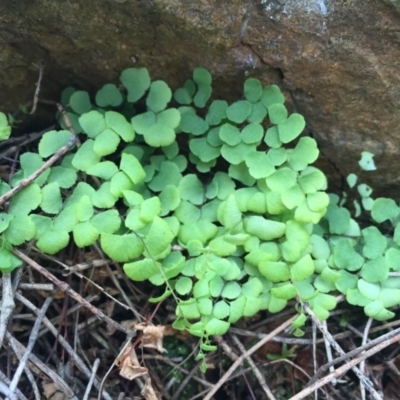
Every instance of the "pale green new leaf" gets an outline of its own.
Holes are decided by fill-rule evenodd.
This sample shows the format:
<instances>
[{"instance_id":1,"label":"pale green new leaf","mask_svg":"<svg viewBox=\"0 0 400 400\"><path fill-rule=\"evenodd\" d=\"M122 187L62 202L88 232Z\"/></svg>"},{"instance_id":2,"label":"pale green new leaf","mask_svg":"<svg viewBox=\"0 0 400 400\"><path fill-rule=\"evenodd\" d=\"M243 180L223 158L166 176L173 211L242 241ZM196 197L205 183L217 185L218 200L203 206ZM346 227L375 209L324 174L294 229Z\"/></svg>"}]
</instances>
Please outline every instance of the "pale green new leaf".
<instances>
[{"instance_id":1,"label":"pale green new leaf","mask_svg":"<svg viewBox=\"0 0 400 400\"><path fill-rule=\"evenodd\" d=\"M76 245L81 248L91 245L97 240L99 236L99 231L88 221L78 223L78 224L74 226L73 231L73 238Z\"/></svg>"},{"instance_id":2,"label":"pale green new leaf","mask_svg":"<svg viewBox=\"0 0 400 400\"><path fill-rule=\"evenodd\" d=\"M148 253L155 258L168 249L169 249L174 238L174 234L166 221L157 216L155 216L149 230L144 239L146 253Z\"/></svg>"},{"instance_id":3,"label":"pale green new leaf","mask_svg":"<svg viewBox=\"0 0 400 400\"><path fill-rule=\"evenodd\" d=\"M244 222L246 232L257 237L262 240L267 241L276 239L281 237L285 234L286 228L286 224L279 222L271 220L266 219L260 216L249 216Z\"/></svg>"},{"instance_id":4,"label":"pale green new leaf","mask_svg":"<svg viewBox=\"0 0 400 400\"><path fill-rule=\"evenodd\" d=\"M72 165L78 170L87 171L88 168L100 162L101 156L94 151L94 140L90 139L84 142L79 148L76 153L72 161Z\"/></svg>"},{"instance_id":5,"label":"pale green new leaf","mask_svg":"<svg viewBox=\"0 0 400 400\"><path fill-rule=\"evenodd\" d=\"M296 282L300 282L306 279L311 276L314 272L315 266L314 268L314 263L310 255L308 254L302 258L294 264L292 266L290 269L291 276L292 280Z\"/></svg>"},{"instance_id":6,"label":"pale green new leaf","mask_svg":"<svg viewBox=\"0 0 400 400\"><path fill-rule=\"evenodd\" d=\"M59 251L67 246L69 241L69 235L67 231L62 229L50 229L43 234L36 243L38 249L47 254L51 255L55 254Z\"/></svg>"},{"instance_id":7,"label":"pale green new leaf","mask_svg":"<svg viewBox=\"0 0 400 400\"><path fill-rule=\"evenodd\" d=\"M120 142L120 136L113 130L108 128L105 130L97 136L96 136L93 147L94 152L100 156L104 156L109 155L115 153L116 150Z\"/></svg>"},{"instance_id":8,"label":"pale green new leaf","mask_svg":"<svg viewBox=\"0 0 400 400\"><path fill-rule=\"evenodd\" d=\"M123 235L118 235L103 233L100 238L101 247L106 254L114 261L121 262L125 262L136 258L140 256L144 250L144 246L143 242L137 235L132 233Z\"/></svg>"},{"instance_id":9,"label":"pale green new leaf","mask_svg":"<svg viewBox=\"0 0 400 400\"><path fill-rule=\"evenodd\" d=\"M212 335L221 336L225 334L228 330L230 326L230 323L214 318L211 319L211 320L207 322L205 328L207 335L211 336Z\"/></svg>"},{"instance_id":10,"label":"pale green new leaf","mask_svg":"<svg viewBox=\"0 0 400 400\"><path fill-rule=\"evenodd\" d=\"M130 142L134 140L135 134L134 130L131 123L129 123L123 115L117 112L111 111L107 111L105 114L105 122L108 128L112 130L118 134L125 142Z\"/></svg>"},{"instance_id":11,"label":"pale green new leaf","mask_svg":"<svg viewBox=\"0 0 400 400\"><path fill-rule=\"evenodd\" d=\"M107 180L111 179L113 175L115 175L118 171L118 167L113 162L109 161L102 161L104 162L100 162L97 164L93 165L86 170L87 174L96 176L102 179Z\"/></svg>"},{"instance_id":12,"label":"pale green new leaf","mask_svg":"<svg viewBox=\"0 0 400 400\"><path fill-rule=\"evenodd\" d=\"M124 172L130 179L134 184L140 183L146 176L145 172L139 160L134 156L130 154L123 153L121 159L120 166L120 170Z\"/></svg>"},{"instance_id":13,"label":"pale green new leaf","mask_svg":"<svg viewBox=\"0 0 400 400\"><path fill-rule=\"evenodd\" d=\"M143 281L148 279L159 272L160 268L161 268L161 264L149 258L144 259L124 264L123 268L126 275L131 279L135 281Z\"/></svg>"}]
</instances>

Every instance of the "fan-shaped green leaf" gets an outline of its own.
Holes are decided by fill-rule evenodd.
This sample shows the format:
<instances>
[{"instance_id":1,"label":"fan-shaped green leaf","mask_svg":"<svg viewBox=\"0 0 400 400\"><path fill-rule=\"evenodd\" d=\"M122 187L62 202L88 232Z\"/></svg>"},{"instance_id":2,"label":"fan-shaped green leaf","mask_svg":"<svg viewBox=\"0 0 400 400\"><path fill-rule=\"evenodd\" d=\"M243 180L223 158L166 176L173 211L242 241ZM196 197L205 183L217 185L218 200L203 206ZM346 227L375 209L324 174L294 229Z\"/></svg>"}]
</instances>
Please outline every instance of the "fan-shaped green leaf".
<instances>
[{"instance_id":1,"label":"fan-shaped green leaf","mask_svg":"<svg viewBox=\"0 0 400 400\"><path fill-rule=\"evenodd\" d=\"M14 215L5 213L0 213L0 233L4 232L8 227L11 221L14 217Z\"/></svg>"},{"instance_id":2,"label":"fan-shaped green leaf","mask_svg":"<svg viewBox=\"0 0 400 400\"><path fill-rule=\"evenodd\" d=\"M399 207L393 199L387 198L378 198L374 200L371 212L371 215L374 220L379 223L383 222L387 220L391 220L395 218L399 215L400 211Z\"/></svg>"},{"instance_id":3,"label":"fan-shaped green leaf","mask_svg":"<svg viewBox=\"0 0 400 400\"><path fill-rule=\"evenodd\" d=\"M97 164L93 165L86 170L87 174L96 176L105 180L107 180L111 179L113 175L114 175L118 172L118 168L113 162L109 161L104 161Z\"/></svg>"},{"instance_id":4,"label":"fan-shaped green leaf","mask_svg":"<svg viewBox=\"0 0 400 400\"><path fill-rule=\"evenodd\" d=\"M237 165L244 161L248 153L254 153L256 148L256 144L247 144L242 142L235 146L231 146L224 144L221 149L221 154L225 160L232 164Z\"/></svg>"},{"instance_id":5,"label":"fan-shaped green leaf","mask_svg":"<svg viewBox=\"0 0 400 400\"><path fill-rule=\"evenodd\" d=\"M288 163L291 168L296 171L300 171L306 168L310 164L317 160L319 153L316 142L313 138L307 137L302 137L288 157Z\"/></svg>"},{"instance_id":6,"label":"fan-shaped green leaf","mask_svg":"<svg viewBox=\"0 0 400 400\"><path fill-rule=\"evenodd\" d=\"M268 108L271 105L277 103L283 104L285 100L285 99L278 86L276 85L271 85L264 88L260 100L264 106Z\"/></svg>"},{"instance_id":7,"label":"fan-shaped green leaf","mask_svg":"<svg viewBox=\"0 0 400 400\"><path fill-rule=\"evenodd\" d=\"M359 291L360 291L361 295L368 299L373 300L374 300L378 299L379 295L380 295L381 291L380 285L376 283L372 283L368 282L363 279L359 279L357 285Z\"/></svg>"},{"instance_id":8,"label":"fan-shaped green leaf","mask_svg":"<svg viewBox=\"0 0 400 400\"><path fill-rule=\"evenodd\" d=\"M297 291L294 285L290 283L288 283L280 286L274 287L271 290L271 294L275 297L282 300L288 300L293 298L297 295Z\"/></svg>"},{"instance_id":9,"label":"fan-shaped green leaf","mask_svg":"<svg viewBox=\"0 0 400 400\"><path fill-rule=\"evenodd\" d=\"M268 107L268 115L271 123L274 124L280 124L284 122L287 118L288 114L288 112L286 108L283 104L275 103Z\"/></svg>"},{"instance_id":10,"label":"fan-shaped green leaf","mask_svg":"<svg viewBox=\"0 0 400 400\"><path fill-rule=\"evenodd\" d=\"M224 319L228 317L230 313L230 306L224 301L222 300L215 303L213 310L213 316L216 318L220 319Z\"/></svg>"},{"instance_id":11,"label":"fan-shaped green leaf","mask_svg":"<svg viewBox=\"0 0 400 400\"><path fill-rule=\"evenodd\" d=\"M34 223L28 215L15 215L10 221L7 229L5 230L4 237L7 242L12 245L20 245L26 241L30 240L34 237L36 229Z\"/></svg>"},{"instance_id":12,"label":"fan-shaped green leaf","mask_svg":"<svg viewBox=\"0 0 400 400\"><path fill-rule=\"evenodd\" d=\"M114 84L106 84L97 92L95 98L96 104L100 107L107 107L109 106L116 107L120 106L123 100L123 97L121 93L118 89Z\"/></svg>"},{"instance_id":13,"label":"fan-shaped green leaf","mask_svg":"<svg viewBox=\"0 0 400 400\"><path fill-rule=\"evenodd\" d=\"M385 236L381 234L381 233L375 226L371 226L363 229L362 232L365 242L363 249L363 256L370 259L374 259L382 255L386 249L387 245L387 240Z\"/></svg>"},{"instance_id":14,"label":"fan-shaped green leaf","mask_svg":"<svg viewBox=\"0 0 400 400\"><path fill-rule=\"evenodd\" d=\"M155 216L149 230L146 235L144 239L146 253L148 253L156 258L159 255L168 249L171 245L174 235L171 229L166 221L157 216Z\"/></svg>"},{"instance_id":15,"label":"fan-shaped green leaf","mask_svg":"<svg viewBox=\"0 0 400 400\"><path fill-rule=\"evenodd\" d=\"M68 143L72 136L70 131L63 130L59 131L53 130L45 133L40 140L38 150L41 157L46 158L56 153L60 149Z\"/></svg>"},{"instance_id":16,"label":"fan-shaped green leaf","mask_svg":"<svg viewBox=\"0 0 400 400\"><path fill-rule=\"evenodd\" d=\"M110 192L113 196L118 197L122 197L125 190L131 190L134 184L124 171L119 171L111 178L110 187Z\"/></svg>"},{"instance_id":17,"label":"fan-shaped green leaf","mask_svg":"<svg viewBox=\"0 0 400 400\"><path fill-rule=\"evenodd\" d=\"M111 234L115 232L120 228L121 222L121 218L117 210L107 210L97 214L90 219L90 223L101 233L109 233Z\"/></svg>"},{"instance_id":18,"label":"fan-shaped green leaf","mask_svg":"<svg viewBox=\"0 0 400 400\"><path fill-rule=\"evenodd\" d=\"M93 205L98 208L110 208L115 204L118 199L118 197L113 195L110 191L111 186L111 182L104 182L98 190L93 194L92 199Z\"/></svg>"},{"instance_id":19,"label":"fan-shaped green leaf","mask_svg":"<svg viewBox=\"0 0 400 400\"><path fill-rule=\"evenodd\" d=\"M347 239L345 239L338 242L335 246L333 250L333 254L334 258L333 259L336 266L340 269L346 269L349 271L356 271L360 269L364 263L363 257L356 252Z\"/></svg>"},{"instance_id":20,"label":"fan-shaped green leaf","mask_svg":"<svg viewBox=\"0 0 400 400\"><path fill-rule=\"evenodd\" d=\"M266 178L270 176L275 173L275 168L270 161L266 153L258 151L253 151L247 153L245 157L245 163L249 168L249 172L252 177L256 179Z\"/></svg>"},{"instance_id":21,"label":"fan-shaped green leaf","mask_svg":"<svg viewBox=\"0 0 400 400\"><path fill-rule=\"evenodd\" d=\"M153 81L150 86L150 90L146 99L146 104L148 108L157 113L165 109L172 96L172 93L168 85L164 81L158 80L160 81Z\"/></svg>"},{"instance_id":22,"label":"fan-shaped green leaf","mask_svg":"<svg viewBox=\"0 0 400 400\"><path fill-rule=\"evenodd\" d=\"M159 271L161 267L160 263L157 262L149 258L144 259L124 264L123 268L126 275L131 279L135 281L143 281L149 279Z\"/></svg>"},{"instance_id":23,"label":"fan-shaped green leaf","mask_svg":"<svg viewBox=\"0 0 400 400\"><path fill-rule=\"evenodd\" d=\"M76 153L72 161L72 165L77 169L83 171L87 171L88 168L96 164L100 161L101 157L94 149L94 141L90 139L84 142L79 148Z\"/></svg>"},{"instance_id":24,"label":"fan-shaped green leaf","mask_svg":"<svg viewBox=\"0 0 400 400\"><path fill-rule=\"evenodd\" d=\"M286 229L286 225L283 223L266 219L260 216L249 216L244 222L246 232L257 237L262 240L268 241L282 237L285 233Z\"/></svg>"},{"instance_id":25,"label":"fan-shaped green leaf","mask_svg":"<svg viewBox=\"0 0 400 400\"><path fill-rule=\"evenodd\" d=\"M84 131L90 138L94 138L100 134L100 133L106 129L106 126L104 116L100 112L96 110L92 110L84 114L79 117L79 123Z\"/></svg>"},{"instance_id":26,"label":"fan-shaped green leaf","mask_svg":"<svg viewBox=\"0 0 400 400\"><path fill-rule=\"evenodd\" d=\"M71 96L69 100L69 104L73 111L78 114L83 114L89 112L92 108L92 106L88 92L84 91L75 91Z\"/></svg>"},{"instance_id":27,"label":"fan-shaped green leaf","mask_svg":"<svg viewBox=\"0 0 400 400\"><path fill-rule=\"evenodd\" d=\"M245 81L244 86L244 95L246 99L252 103L253 103L257 102L260 98L262 94L262 86L259 80L254 78L250 78Z\"/></svg>"},{"instance_id":28,"label":"fan-shaped green leaf","mask_svg":"<svg viewBox=\"0 0 400 400\"><path fill-rule=\"evenodd\" d=\"M67 231L60 229L50 229L41 236L35 245L43 252L51 255L56 253L67 246L69 241L69 235Z\"/></svg>"},{"instance_id":29,"label":"fan-shaped green leaf","mask_svg":"<svg viewBox=\"0 0 400 400\"><path fill-rule=\"evenodd\" d=\"M302 170L300 177L298 178L298 182L302 188L305 193L313 193L317 191L326 189L327 181L325 175L319 170L313 167L307 167L303 172Z\"/></svg>"},{"instance_id":30,"label":"fan-shaped green leaf","mask_svg":"<svg viewBox=\"0 0 400 400\"><path fill-rule=\"evenodd\" d=\"M212 87L208 84L204 84L200 83L199 85L198 83L198 89L193 99L193 102L196 107L201 108L205 107L205 106L211 95L212 91Z\"/></svg>"},{"instance_id":31,"label":"fan-shaped green leaf","mask_svg":"<svg viewBox=\"0 0 400 400\"><path fill-rule=\"evenodd\" d=\"M292 266L290 270L292 280L298 282L300 282L306 279L311 276L314 272L314 264L312 259L308 253L307 255L306 255L294 264Z\"/></svg>"},{"instance_id":32,"label":"fan-shaped green leaf","mask_svg":"<svg viewBox=\"0 0 400 400\"><path fill-rule=\"evenodd\" d=\"M81 248L91 245L97 240L99 236L99 231L88 221L79 223L73 227L73 235L74 241L77 246Z\"/></svg>"},{"instance_id":33,"label":"fan-shaped green leaf","mask_svg":"<svg viewBox=\"0 0 400 400\"><path fill-rule=\"evenodd\" d=\"M189 175L184 176L179 183L178 188L180 195L181 199L191 202L192 204L199 205L203 204L205 196L204 189L202 182L198 179L196 175L192 174L187 174Z\"/></svg>"},{"instance_id":34,"label":"fan-shaped green leaf","mask_svg":"<svg viewBox=\"0 0 400 400\"><path fill-rule=\"evenodd\" d=\"M218 125L220 124L222 120L226 118L226 110L228 107L228 103L224 100L215 100L210 104L206 118L206 122L210 125Z\"/></svg>"},{"instance_id":35,"label":"fan-shaped green leaf","mask_svg":"<svg viewBox=\"0 0 400 400\"><path fill-rule=\"evenodd\" d=\"M134 139L135 135L134 130L132 126L126 119L122 114L112 111L107 111L105 114L105 122L108 128L112 130L118 134L125 142L130 142Z\"/></svg>"},{"instance_id":36,"label":"fan-shaped green leaf","mask_svg":"<svg viewBox=\"0 0 400 400\"><path fill-rule=\"evenodd\" d=\"M187 133L191 133L197 136L201 135L207 131L209 126L207 122L202 118L196 115L195 111L190 108L185 108L183 111L181 107L181 118L179 126L179 129Z\"/></svg>"},{"instance_id":37,"label":"fan-shaped green leaf","mask_svg":"<svg viewBox=\"0 0 400 400\"><path fill-rule=\"evenodd\" d=\"M305 121L303 116L299 114L295 113L289 116L284 122L278 124L277 126L279 134L279 138L282 143L289 143L300 135L305 127Z\"/></svg>"},{"instance_id":38,"label":"fan-shaped green leaf","mask_svg":"<svg viewBox=\"0 0 400 400\"><path fill-rule=\"evenodd\" d=\"M116 150L120 142L120 138L118 134L114 130L110 129L106 129L96 137L94 143L93 148L94 152L100 156L104 156L115 153Z\"/></svg>"},{"instance_id":39,"label":"fan-shaped green leaf","mask_svg":"<svg viewBox=\"0 0 400 400\"><path fill-rule=\"evenodd\" d=\"M168 146L174 142L176 136L174 129L167 126L159 123L155 123L143 133L145 141L149 146L155 147L159 147Z\"/></svg>"},{"instance_id":40,"label":"fan-shaped green leaf","mask_svg":"<svg viewBox=\"0 0 400 400\"><path fill-rule=\"evenodd\" d=\"M220 153L220 149L216 147L211 146L207 141L207 139L203 137L204 138L195 138L190 140L189 145L190 149L200 160L204 162L208 162L213 160L219 157Z\"/></svg>"},{"instance_id":41,"label":"fan-shaped green leaf","mask_svg":"<svg viewBox=\"0 0 400 400\"><path fill-rule=\"evenodd\" d=\"M43 211L49 214L56 214L61 211L62 205L62 200L60 190L58 183L54 182L46 185L42 188L42 200L40 205Z\"/></svg>"},{"instance_id":42,"label":"fan-shaped green leaf","mask_svg":"<svg viewBox=\"0 0 400 400\"><path fill-rule=\"evenodd\" d=\"M173 96L176 102L183 105L189 105L193 101L192 97L186 88L182 87L183 88L180 88L175 91Z\"/></svg>"},{"instance_id":43,"label":"fan-shaped green leaf","mask_svg":"<svg viewBox=\"0 0 400 400\"><path fill-rule=\"evenodd\" d=\"M231 121L239 124L240 123L244 122L249 115L250 115L252 110L252 106L250 102L246 100L241 100L232 104L227 108L226 113L227 118Z\"/></svg>"},{"instance_id":44,"label":"fan-shaped green leaf","mask_svg":"<svg viewBox=\"0 0 400 400\"><path fill-rule=\"evenodd\" d=\"M230 326L230 323L214 318L211 319L211 320L207 322L205 328L207 335L211 336L212 335L221 336L225 334L228 330Z\"/></svg>"},{"instance_id":45,"label":"fan-shaped green leaf","mask_svg":"<svg viewBox=\"0 0 400 400\"><path fill-rule=\"evenodd\" d=\"M76 182L77 178L77 174L75 170L71 168L69 168L62 166L56 166L51 168L51 170L47 180L48 183L57 183L62 189L67 189L73 186Z\"/></svg>"},{"instance_id":46,"label":"fan-shaped green leaf","mask_svg":"<svg viewBox=\"0 0 400 400\"><path fill-rule=\"evenodd\" d=\"M127 90L128 94L127 100L130 102L135 102L141 98L149 87L151 82L149 74L146 68L128 68L123 71L120 76L120 80Z\"/></svg>"},{"instance_id":47,"label":"fan-shaped green leaf","mask_svg":"<svg viewBox=\"0 0 400 400\"><path fill-rule=\"evenodd\" d=\"M291 188L296 182L297 177L297 173L290 169L286 167L282 167L267 177L266 182L268 186L272 191L276 192L281 193L287 189ZM271 163L272 168L274 168L272 165Z\"/></svg>"},{"instance_id":48,"label":"fan-shaped green leaf","mask_svg":"<svg viewBox=\"0 0 400 400\"><path fill-rule=\"evenodd\" d=\"M0 248L0 257L2 261L1 260L0 271L3 273L10 273L16 268L22 265L23 263L21 259L16 256L9 249L2 247L4 248Z\"/></svg>"},{"instance_id":49,"label":"fan-shaped green leaf","mask_svg":"<svg viewBox=\"0 0 400 400\"><path fill-rule=\"evenodd\" d=\"M220 127L219 134L220 137L223 142L226 143L231 146L234 146L240 143L241 139L240 136L240 132L238 128L228 123L225 123Z\"/></svg>"},{"instance_id":50,"label":"fan-shaped green leaf","mask_svg":"<svg viewBox=\"0 0 400 400\"><path fill-rule=\"evenodd\" d=\"M169 128L174 129L175 129L179 126L181 118L181 115L178 109L174 108L169 108L157 114L157 123L168 126Z\"/></svg>"},{"instance_id":51,"label":"fan-shaped green leaf","mask_svg":"<svg viewBox=\"0 0 400 400\"><path fill-rule=\"evenodd\" d=\"M15 215L25 215L36 209L40 204L42 200L42 194L39 185L35 183L31 183L30 185L24 188L19 192L15 195L12 198L9 205L8 212Z\"/></svg>"},{"instance_id":52,"label":"fan-shaped green leaf","mask_svg":"<svg viewBox=\"0 0 400 400\"><path fill-rule=\"evenodd\" d=\"M367 171L377 170L373 159L374 155L375 154L365 151L364 150L361 154L361 158L359 162L360 167L364 170Z\"/></svg>"},{"instance_id":53,"label":"fan-shaped green leaf","mask_svg":"<svg viewBox=\"0 0 400 400\"><path fill-rule=\"evenodd\" d=\"M264 130L261 124L257 123L250 123L241 131L240 136L242 141L247 144L251 144L254 143L259 144L261 141L264 135Z\"/></svg>"},{"instance_id":54,"label":"fan-shaped green leaf","mask_svg":"<svg viewBox=\"0 0 400 400\"><path fill-rule=\"evenodd\" d=\"M100 239L101 247L106 254L114 261L121 262L125 262L131 260L140 256L144 250L144 246L143 242L136 234L114 235L115 234L102 233Z\"/></svg>"},{"instance_id":55,"label":"fan-shaped green leaf","mask_svg":"<svg viewBox=\"0 0 400 400\"><path fill-rule=\"evenodd\" d=\"M189 293L192 289L193 284L192 279L191 279L187 277L182 277L178 279L175 284L175 289L177 293L181 295L185 295Z\"/></svg>"},{"instance_id":56,"label":"fan-shaped green leaf","mask_svg":"<svg viewBox=\"0 0 400 400\"><path fill-rule=\"evenodd\" d=\"M361 269L361 274L362 278L368 282L374 283L377 282L381 282L387 279L389 275L389 268L384 257L381 256L374 259L365 262Z\"/></svg>"}]
</instances>

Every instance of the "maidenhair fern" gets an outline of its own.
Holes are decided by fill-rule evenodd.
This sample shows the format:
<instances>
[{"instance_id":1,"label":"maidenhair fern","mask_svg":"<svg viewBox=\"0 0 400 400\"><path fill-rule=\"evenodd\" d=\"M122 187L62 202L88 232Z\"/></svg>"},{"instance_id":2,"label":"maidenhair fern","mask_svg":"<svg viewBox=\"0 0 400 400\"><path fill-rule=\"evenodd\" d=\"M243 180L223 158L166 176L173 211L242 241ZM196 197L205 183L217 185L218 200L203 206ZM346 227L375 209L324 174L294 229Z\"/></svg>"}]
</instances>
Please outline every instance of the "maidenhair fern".
<instances>
[{"instance_id":1,"label":"maidenhair fern","mask_svg":"<svg viewBox=\"0 0 400 400\"><path fill-rule=\"evenodd\" d=\"M252 316L260 311L279 312L294 298L308 302L316 315L323 321L336 306L335 292L343 293L349 303L363 307L368 316L381 320L393 317L391 307L400 304L400 238L399 205L391 199L371 197L372 189L364 184L357 184L357 175L351 174L347 179L350 188L357 188L361 201L354 200L354 218L344 204L346 196L327 195L327 180L322 172L311 165L320 155L314 138L304 136L299 138L305 127L305 119L297 113L289 114L284 104L284 96L276 85L264 86L256 79L247 79L244 84L244 98L230 104L224 100L210 100L212 77L206 69L198 68L182 87L173 92L164 81L152 81L146 68L129 68L121 73L122 92L114 83L103 86L92 100L88 93L69 88L63 92L62 99L74 129L80 134L81 146L65 156L60 164L47 169L28 186L12 197L7 208L0 214L1 270L8 273L22 264L12 251L12 247L34 239L39 250L48 254L55 254L67 246L72 238L75 245L82 248L98 242L106 255L112 260L124 263L124 271L132 280L149 282L161 288L159 297L149 300L158 302L172 295L176 302L175 329L184 329L201 338L199 359L215 347L210 344L210 336L224 334L239 318ZM20 156L20 169L9 182L0 182L0 195L7 193L70 141L72 134L60 119L63 130L46 132L40 142L37 153L26 152ZM360 167L369 170L376 168L371 153L363 152ZM362 229L355 220L363 212L371 212L371 225ZM6 139L10 132L6 117L0 113L0 139ZM294 333L299 335L307 317L301 312L293 325ZM385 236L380 229L382 222L394 228L393 233Z\"/></svg>"}]
</instances>

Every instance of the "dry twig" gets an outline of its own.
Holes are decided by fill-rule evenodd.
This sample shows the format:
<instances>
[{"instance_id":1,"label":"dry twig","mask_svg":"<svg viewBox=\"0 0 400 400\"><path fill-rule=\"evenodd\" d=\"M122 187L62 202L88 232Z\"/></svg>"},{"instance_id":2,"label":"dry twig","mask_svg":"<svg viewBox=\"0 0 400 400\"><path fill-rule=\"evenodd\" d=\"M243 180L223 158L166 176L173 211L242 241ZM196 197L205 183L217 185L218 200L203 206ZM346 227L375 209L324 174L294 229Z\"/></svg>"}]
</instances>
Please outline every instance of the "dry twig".
<instances>
[{"instance_id":1,"label":"dry twig","mask_svg":"<svg viewBox=\"0 0 400 400\"><path fill-rule=\"evenodd\" d=\"M15 373L11 382L10 389L13 393L18 384L23 371L36 341L40 326L47 310L54 296L54 293L48 297L43 304L43 305L38 315L34 325L31 331L30 337L29 338L28 345Z\"/></svg>"},{"instance_id":2,"label":"dry twig","mask_svg":"<svg viewBox=\"0 0 400 400\"><path fill-rule=\"evenodd\" d=\"M61 281L52 274L46 269L37 263L29 257L19 250L15 249L14 248L13 252L24 261L43 275L49 280L55 284L61 291L66 293L92 312L95 315L100 319L105 321L113 326L117 329L131 336L135 335L135 331L129 329L118 323L106 315L100 310L88 302L80 295L76 292L65 282Z\"/></svg>"},{"instance_id":3,"label":"dry twig","mask_svg":"<svg viewBox=\"0 0 400 400\"><path fill-rule=\"evenodd\" d=\"M368 350L362 354L358 357L348 361L346 364L341 367L337 368L335 372L330 374L314 383L313 385L308 387L288 400L300 400L304 398L317 389L329 383L335 378L339 378L343 375L349 370L353 368L362 361L381 351L386 347L400 340L400 332ZM382 400L382 397L378 395L378 399Z\"/></svg>"},{"instance_id":4,"label":"dry twig","mask_svg":"<svg viewBox=\"0 0 400 400\"><path fill-rule=\"evenodd\" d=\"M270 333L264 338L258 342L258 343L248 350L238 358L221 378L207 394L203 400L211 400L212 397L219 389L228 379L239 365L252 354L266 343L271 340L271 338L288 327L295 319L297 316L297 314L286 321Z\"/></svg>"},{"instance_id":5,"label":"dry twig","mask_svg":"<svg viewBox=\"0 0 400 400\"><path fill-rule=\"evenodd\" d=\"M339 354L344 355L345 353L339 344L335 341L333 337L325 327L318 319L313 312L307 303L303 303L303 308L312 319L326 339L327 339L330 344ZM382 400L382 399L378 392L374 388L372 382L364 375L362 373L354 364L352 367L352 369L359 379L360 381L371 394L375 400ZM337 378L336 373L332 373L328 376L331 376L331 380Z\"/></svg>"}]
</instances>

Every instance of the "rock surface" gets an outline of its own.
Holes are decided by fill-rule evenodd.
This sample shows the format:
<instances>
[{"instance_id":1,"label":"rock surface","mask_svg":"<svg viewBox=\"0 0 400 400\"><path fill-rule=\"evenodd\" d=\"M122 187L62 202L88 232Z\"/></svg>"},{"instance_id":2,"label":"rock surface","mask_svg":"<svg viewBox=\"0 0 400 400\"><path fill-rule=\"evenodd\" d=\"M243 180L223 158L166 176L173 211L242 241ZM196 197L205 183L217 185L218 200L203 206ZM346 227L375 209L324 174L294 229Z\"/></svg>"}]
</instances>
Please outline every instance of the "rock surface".
<instances>
[{"instance_id":1,"label":"rock surface","mask_svg":"<svg viewBox=\"0 0 400 400\"><path fill-rule=\"evenodd\" d=\"M400 1L396 0L112 0L55 2L48 0L6 1L0 2L0 110L10 111L32 99L38 75L38 63L45 62L45 73L41 88L41 96L56 99L63 87L70 85L92 91L107 82L115 81L122 69L133 66L146 66L154 78L163 78L172 88L181 85L195 67L204 66L214 74L214 92L233 101L240 92L243 80L248 76L256 76L265 83L275 83L283 87L292 107L306 117L310 133L316 138L326 158L324 164L329 175L339 171L342 175L358 171L357 160L362 149L376 153L377 171L361 175L377 189L375 193L400 198L400 175L397 170L400 143L400 77L398 65L400 61Z\"/></svg>"}]
</instances>

